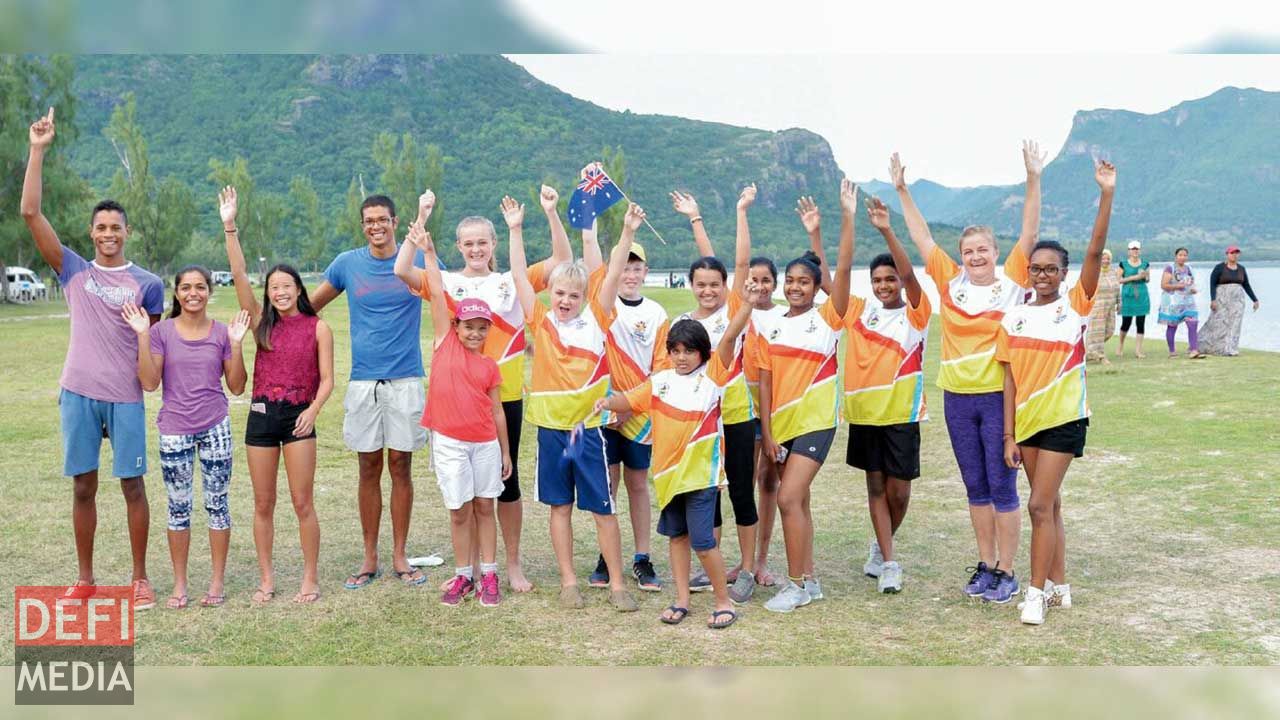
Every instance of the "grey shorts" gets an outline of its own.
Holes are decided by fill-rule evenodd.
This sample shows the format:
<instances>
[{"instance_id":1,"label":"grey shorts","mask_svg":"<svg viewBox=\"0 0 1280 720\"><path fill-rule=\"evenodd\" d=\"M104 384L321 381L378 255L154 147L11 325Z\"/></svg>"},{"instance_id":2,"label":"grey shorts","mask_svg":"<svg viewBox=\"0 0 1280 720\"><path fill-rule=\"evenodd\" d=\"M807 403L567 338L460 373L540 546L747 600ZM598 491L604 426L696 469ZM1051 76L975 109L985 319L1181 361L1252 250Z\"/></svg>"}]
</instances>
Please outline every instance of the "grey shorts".
<instances>
[{"instance_id":1,"label":"grey shorts","mask_svg":"<svg viewBox=\"0 0 1280 720\"><path fill-rule=\"evenodd\" d=\"M348 448L356 452L375 452L385 448L412 453L421 449L427 444L427 431L420 425L425 402L425 391L420 377L389 380L372 380L350 381L344 400L343 438Z\"/></svg>"}]
</instances>

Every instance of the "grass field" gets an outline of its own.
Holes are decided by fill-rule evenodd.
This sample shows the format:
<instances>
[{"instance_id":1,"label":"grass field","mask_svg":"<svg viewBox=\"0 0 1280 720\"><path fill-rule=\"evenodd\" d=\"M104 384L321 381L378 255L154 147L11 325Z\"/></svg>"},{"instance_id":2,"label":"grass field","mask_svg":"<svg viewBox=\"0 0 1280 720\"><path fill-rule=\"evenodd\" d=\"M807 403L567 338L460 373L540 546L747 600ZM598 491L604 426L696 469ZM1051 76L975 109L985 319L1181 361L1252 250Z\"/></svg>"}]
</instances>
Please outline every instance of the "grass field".
<instances>
[{"instance_id":1,"label":"grass field","mask_svg":"<svg viewBox=\"0 0 1280 720\"><path fill-rule=\"evenodd\" d=\"M1053 613L1041 628L1023 627L1014 608L973 602L959 591L976 556L963 490L942 419L940 390L930 390L933 420L924 426L922 469L897 545L906 576L903 594L882 597L861 573L869 530L862 476L843 465L844 431L813 488L817 567L827 599L782 617L762 609L772 590L763 588L730 630L712 633L703 624L711 598L694 595L691 621L669 628L655 619L672 594L636 593L642 612L623 616L609 609L604 591L591 591L585 611L563 611L556 605L557 580L545 513L526 484L525 565L537 591L520 597L507 592L500 608L441 607L436 589L445 569L431 569L429 584L412 590L386 578L359 592L340 585L362 556L355 500L356 460L341 442L342 397L350 362L345 304L339 299L324 314L335 330L338 387L321 416L316 501L322 529L321 578L325 597L313 607L288 603L301 574L295 521L286 496L277 507L275 560L282 599L258 609L248 603L257 575L250 531L251 489L239 446L232 488L233 533L225 608L147 611L138 621L136 659L142 665L689 664L786 665L1116 664L1120 665L1280 664L1280 355L1246 352L1238 359L1166 360L1152 337L1145 361L1126 358L1107 371L1090 370L1090 394L1094 412L1086 457L1075 462L1064 485L1068 570L1076 607ZM63 305L0 306L0 445L5 465L0 521L7 585L65 584L76 577L70 522L70 481L62 477L57 394L68 329ZM99 583L127 583L130 566L122 499L114 481L102 479L96 563ZM416 495L409 554L436 552L450 559L447 520L425 451L415 458ZM165 499L152 423L148 487L152 516L149 569L162 604L172 581L165 537ZM198 598L208 577L207 539L199 509L193 517L191 593ZM595 563L594 528L587 515L575 515L577 568L584 576ZM652 291L673 312L692 305L688 291ZM210 310L223 321L234 312L233 293L218 291ZM232 423L241 438L247 403L233 398ZM665 540L654 537L655 561L669 580ZM526 442L519 460L524 478L532 478L532 442ZM931 343L925 371L932 383L938 363L936 341ZM780 528L773 543L773 569L783 568ZM383 517L384 567L389 564L389 518ZM1017 570L1026 576L1027 522ZM631 550L629 519L623 511L624 553ZM2 643L0 665L12 664L12 644ZM423 348L430 348L430 314L424 313ZM160 404L158 392L146 401L152 420ZM736 557L735 540L725 548L731 564Z\"/></svg>"}]
</instances>

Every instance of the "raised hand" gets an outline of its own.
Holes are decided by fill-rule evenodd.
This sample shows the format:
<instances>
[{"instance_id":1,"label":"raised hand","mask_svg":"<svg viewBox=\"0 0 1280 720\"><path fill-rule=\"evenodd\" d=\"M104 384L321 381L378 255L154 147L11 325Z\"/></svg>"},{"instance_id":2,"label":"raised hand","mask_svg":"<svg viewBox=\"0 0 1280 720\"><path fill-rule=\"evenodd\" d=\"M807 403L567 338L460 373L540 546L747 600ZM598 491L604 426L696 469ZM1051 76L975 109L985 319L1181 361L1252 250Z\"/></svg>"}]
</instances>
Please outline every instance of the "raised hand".
<instances>
[{"instance_id":1,"label":"raised hand","mask_svg":"<svg viewBox=\"0 0 1280 720\"><path fill-rule=\"evenodd\" d=\"M691 219L695 217L699 216L699 207L695 199L691 194L673 190L670 194L675 211Z\"/></svg>"},{"instance_id":2,"label":"raised hand","mask_svg":"<svg viewBox=\"0 0 1280 720\"><path fill-rule=\"evenodd\" d=\"M248 311L242 310L235 315L232 321L228 326L228 332L229 338L232 344L238 344L242 343L245 336L250 325L250 317Z\"/></svg>"},{"instance_id":3,"label":"raised hand","mask_svg":"<svg viewBox=\"0 0 1280 720\"><path fill-rule=\"evenodd\" d=\"M541 186L539 199L544 212L549 213L556 213L559 196L556 189L544 184Z\"/></svg>"},{"instance_id":4,"label":"raised hand","mask_svg":"<svg viewBox=\"0 0 1280 720\"><path fill-rule=\"evenodd\" d=\"M1107 161L1101 160L1095 162L1095 179L1100 188L1103 192L1114 192L1116 185L1116 169L1114 165Z\"/></svg>"},{"instance_id":5,"label":"raised hand","mask_svg":"<svg viewBox=\"0 0 1280 720\"><path fill-rule=\"evenodd\" d=\"M430 233L425 228L421 220L411 223L408 233L406 237L406 241L414 245L426 254L434 252L434 247Z\"/></svg>"},{"instance_id":6,"label":"raised hand","mask_svg":"<svg viewBox=\"0 0 1280 720\"><path fill-rule=\"evenodd\" d=\"M857 211L857 204L856 200L857 192L857 186L846 177L842 179L840 187L840 200L842 211L850 215L856 215Z\"/></svg>"},{"instance_id":7,"label":"raised hand","mask_svg":"<svg viewBox=\"0 0 1280 720\"><path fill-rule=\"evenodd\" d=\"M218 193L220 216L224 226L230 227L234 226L238 209L238 202L237 193L234 187L230 186L225 186L223 190Z\"/></svg>"},{"instance_id":8,"label":"raised hand","mask_svg":"<svg viewBox=\"0 0 1280 720\"><path fill-rule=\"evenodd\" d=\"M586 164L580 171L580 179L585 180L589 171L594 170L599 172L603 172L603 167L601 162L597 161L593 161Z\"/></svg>"},{"instance_id":9,"label":"raised hand","mask_svg":"<svg viewBox=\"0 0 1280 720\"><path fill-rule=\"evenodd\" d=\"M887 231L890 227L890 216L888 207L878 198L868 197L865 202L868 216L873 227L882 232Z\"/></svg>"},{"instance_id":10,"label":"raised hand","mask_svg":"<svg viewBox=\"0 0 1280 720\"><path fill-rule=\"evenodd\" d=\"M29 137L30 145L34 148L43 149L50 146L55 136L54 115L54 108L50 107L48 113L32 124L29 129Z\"/></svg>"},{"instance_id":11,"label":"raised hand","mask_svg":"<svg viewBox=\"0 0 1280 720\"><path fill-rule=\"evenodd\" d=\"M518 202L509 196L505 196L501 202L500 208L508 228L522 227L524 215L524 205Z\"/></svg>"},{"instance_id":12,"label":"raised hand","mask_svg":"<svg viewBox=\"0 0 1280 720\"><path fill-rule=\"evenodd\" d=\"M798 199L796 211L807 233L812 233L820 229L820 212L816 204L811 196L807 197L803 196Z\"/></svg>"},{"instance_id":13,"label":"raised hand","mask_svg":"<svg viewBox=\"0 0 1280 720\"><path fill-rule=\"evenodd\" d=\"M737 202L737 210L744 211L754 203L757 195L757 189L755 183L751 183L743 188Z\"/></svg>"},{"instance_id":14,"label":"raised hand","mask_svg":"<svg viewBox=\"0 0 1280 720\"><path fill-rule=\"evenodd\" d=\"M419 212L418 221L425 223L429 218L434 209L436 202L436 197L434 193L431 189L427 189L419 196L418 203Z\"/></svg>"},{"instance_id":15,"label":"raised hand","mask_svg":"<svg viewBox=\"0 0 1280 720\"><path fill-rule=\"evenodd\" d=\"M1047 157L1047 151L1042 154L1037 142L1033 140L1022 140L1022 153L1026 170L1029 176L1038 176L1042 174L1045 160Z\"/></svg>"},{"instance_id":16,"label":"raised hand","mask_svg":"<svg viewBox=\"0 0 1280 720\"><path fill-rule=\"evenodd\" d=\"M896 190L904 190L908 187L905 178L905 167L901 162L899 154L895 152L891 156L889 170L891 180Z\"/></svg>"},{"instance_id":17,"label":"raised hand","mask_svg":"<svg viewBox=\"0 0 1280 720\"><path fill-rule=\"evenodd\" d=\"M151 325L149 315L134 304L126 302L122 307L122 317L139 336L148 331Z\"/></svg>"},{"instance_id":18,"label":"raised hand","mask_svg":"<svg viewBox=\"0 0 1280 720\"><path fill-rule=\"evenodd\" d=\"M753 306L761 299L764 294L763 287L753 281L748 280L743 287L743 296L748 306Z\"/></svg>"},{"instance_id":19,"label":"raised hand","mask_svg":"<svg viewBox=\"0 0 1280 720\"><path fill-rule=\"evenodd\" d=\"M645 219L645 211L639 206L634 203L629 203L628 209L624 218L624 226L634 232L638 229Z\"/></svg>"}]
</instances>

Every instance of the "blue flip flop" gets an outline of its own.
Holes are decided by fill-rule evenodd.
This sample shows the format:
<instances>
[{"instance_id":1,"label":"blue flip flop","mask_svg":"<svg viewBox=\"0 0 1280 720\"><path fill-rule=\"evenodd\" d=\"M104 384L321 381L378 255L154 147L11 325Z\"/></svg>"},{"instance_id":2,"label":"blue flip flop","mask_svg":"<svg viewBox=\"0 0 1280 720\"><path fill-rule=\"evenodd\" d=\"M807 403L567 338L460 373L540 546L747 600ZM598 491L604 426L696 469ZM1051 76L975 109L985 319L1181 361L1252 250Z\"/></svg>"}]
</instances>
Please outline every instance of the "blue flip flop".
<instances>
[{"instance_id":1,"label":"blue flip flop","mask_svg":"<svg viewBox=\"0 0 1280 720\"><path fill-rule=\"evenodd\" d=\"M357 590L370 586L375 579L381 576L381 569L378 568L373 571L361 572L351 575L355 578L355 582L344 582L344 588L350 590Z\"/></svg>"}]
</instances>

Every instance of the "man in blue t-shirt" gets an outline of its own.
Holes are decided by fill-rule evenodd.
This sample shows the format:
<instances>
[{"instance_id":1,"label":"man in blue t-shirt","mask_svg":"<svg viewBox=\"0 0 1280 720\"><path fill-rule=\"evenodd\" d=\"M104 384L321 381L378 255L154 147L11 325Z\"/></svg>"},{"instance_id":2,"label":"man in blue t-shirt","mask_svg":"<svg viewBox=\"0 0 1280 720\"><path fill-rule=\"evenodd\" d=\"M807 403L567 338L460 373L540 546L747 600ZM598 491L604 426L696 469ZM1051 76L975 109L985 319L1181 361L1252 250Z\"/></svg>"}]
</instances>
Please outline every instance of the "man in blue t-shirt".
<instances>
[{"instance_id":1,"label":"man in blue t-shirt","mask_svg":"<svg viewBox=\"0 0 1280 720\"><path fill-rule=\"evenodd\" d=\"M368 246L339 253L325 271L325 279L310 297L317 312L345 290L349 306L352 366L344 403L344 442L359 455L358 505L364 544L363 565L344 582L347 589L364 588L380 575L378 546L382 504L381 480L385 448L392 484L390 505L393 541L392 567L396 576L407 585L419 585L426 581L425 574L408 564L405 548L413 500L411 473L412 453L426 445L426 433L420 422L425 402L422 355L419 341L422 302L394 274L397 220L393 201L384 195L372 195L361 206L362 229ZM418 252L414 263L421 268L423 257Z\"/></svg>"}]
</instances>

